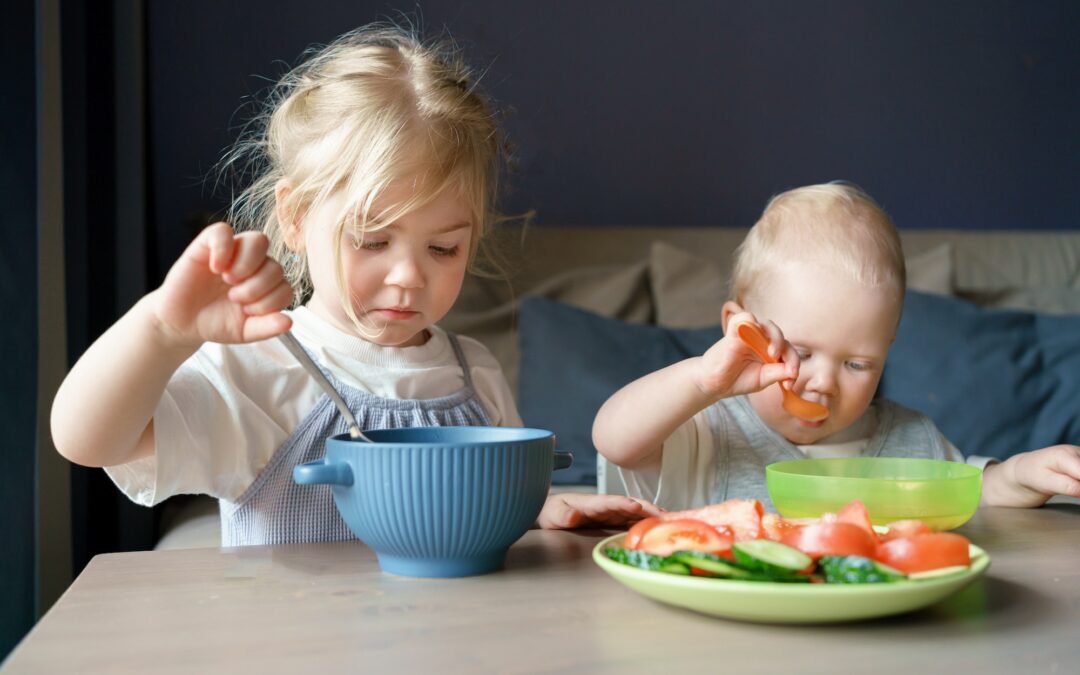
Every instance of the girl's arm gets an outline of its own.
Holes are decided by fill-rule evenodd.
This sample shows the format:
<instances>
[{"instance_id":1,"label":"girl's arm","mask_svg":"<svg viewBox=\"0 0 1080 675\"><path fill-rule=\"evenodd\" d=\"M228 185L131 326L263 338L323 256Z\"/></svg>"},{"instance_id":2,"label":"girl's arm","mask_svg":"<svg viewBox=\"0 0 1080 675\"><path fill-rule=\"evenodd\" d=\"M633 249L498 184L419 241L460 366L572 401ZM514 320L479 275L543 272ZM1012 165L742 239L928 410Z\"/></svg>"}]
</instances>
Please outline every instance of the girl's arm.
<instances>
[{"instance_id":1,"label":"girl's arm","mask_svg":"<svg viewBox=\"0 0 1080 675\"><path fill-rule=\"evenodd\" d=\"M158 299L156 291L142 298L133 308L96 340L77 362L61 385L54 400L51 416L53 441L62 455L74 463L97 467L123 464L154 453L152 416L168 381L177 368L197 350L197 346L176 343L156 317L153 307Z\"/></svg>"},{"instance_id":2,"label":"girl's arm","mask_svg":"<svg viewBox=\"0 0 1080 675\"><path fill-rule=\"evenodd\" d=\"M170 270L162 287L144 297L85 352L59 387L50 416L53 441L60 453L71 461L88 466L114 466L154 454L153 413L172 374L206 341L232 343L257 341L286 331L292 320L279 312L291 303L292 291L278 264L267 256L268 242L263 234L249 233L236 236L227 224L219 223L205 228Z\"/></svg>"},{"instance_id":3,"label":"girl's arm","mask_svg":"<svg viewBox=\"0 0 1080 675\"><path fill-rule=\"evenodd\" d=\"M657 468L661 463L663 442L682 424L703 409L721 398L757 391L781 380L794 379L798 376L799 358L776 325L766 321L762 326L770 337L770 351L781 356L781 363L764 364L741 339L729 332L702 356L687 359L638 379L617 392L601 407L593 426L593 443L605 458L621 467L633 470ZM730 318L729 326L757 321L750 313L739 313Z\"/></svg>"}]
</instances>

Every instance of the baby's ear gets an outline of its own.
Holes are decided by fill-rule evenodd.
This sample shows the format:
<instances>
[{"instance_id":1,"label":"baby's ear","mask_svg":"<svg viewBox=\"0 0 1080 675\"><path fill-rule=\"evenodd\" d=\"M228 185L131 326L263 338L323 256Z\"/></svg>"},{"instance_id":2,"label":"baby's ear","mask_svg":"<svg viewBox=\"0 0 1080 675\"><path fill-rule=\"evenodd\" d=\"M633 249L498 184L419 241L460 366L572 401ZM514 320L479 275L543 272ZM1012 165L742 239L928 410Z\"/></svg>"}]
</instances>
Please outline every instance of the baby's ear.
<instances>
[{"instance_id":1,"label":"baby's ear","mask_svg":"<svg viewBox=\"0 0 1080 675\"><path fill-rule=\"evenodd\" d=\"M732 316L745 311L743 307L738 302L733 300L729 300L724 303L721 314L721 324L722 332L726 335L728 324Z\"/></svg>"},{"instance_id":2,"label":"baby's ear","mask_svg":"<svg viewBox=\"0 0 1080 675\"><path fill-rule=\"evenodd\" d=\"M299 252L303 250L302 228L300 226L301 216L298 206L293 198L293 183L286 179L280 179L275 186L275 215L283 238L290 251Z\"/></svg>"}]
</instances>

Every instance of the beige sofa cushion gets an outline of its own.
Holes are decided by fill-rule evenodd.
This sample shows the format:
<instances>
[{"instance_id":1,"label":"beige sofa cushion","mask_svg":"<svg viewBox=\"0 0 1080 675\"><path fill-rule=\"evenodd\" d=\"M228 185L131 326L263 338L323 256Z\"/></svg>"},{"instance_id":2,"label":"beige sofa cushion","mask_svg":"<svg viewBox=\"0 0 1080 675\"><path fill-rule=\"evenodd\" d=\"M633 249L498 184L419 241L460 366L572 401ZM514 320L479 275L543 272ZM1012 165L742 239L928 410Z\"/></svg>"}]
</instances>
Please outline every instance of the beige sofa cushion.
<instances>
[{"instance_id":1,"label":"beige sofa cushion","mask_svg":"<svg viewBox=\"0 0 1080 675\"><path fill-rule=\"evenodd\" d=\"M730 258L722 262L706 259L665 242L657 242L652 245L650 253L650 274L653 290L657 324L674 327L703 327L719 323L721 309L724 301L729 298ZM908 276L908 287L921 291L947 295L952 291L953 267L952 262L953 246L949 243L942 243L926 251L912 256L907 260Z\"/></svg>"},{"instance_id":2,"label":"beige sofa cushion","mask_svg":"<svg viewBox=\"0 0 1080 675\"><path fill-rule=\"evenodd\" d=\"M647 323L653 319L653 304L648 279L648 263L643 260L633 264L598 265L563 271L512 296L507 290L507 281L503 281L473 277L468 278L462 292L463 302L459 302L440 324L443 328L477 339L490 349L502 366L512 391L517 392L519 355L516 313L518 300L525 295L538 295L605 316L635 323ZM497 297L497 305L485 307L483 300Z\"/></svg>"}]
</instances>

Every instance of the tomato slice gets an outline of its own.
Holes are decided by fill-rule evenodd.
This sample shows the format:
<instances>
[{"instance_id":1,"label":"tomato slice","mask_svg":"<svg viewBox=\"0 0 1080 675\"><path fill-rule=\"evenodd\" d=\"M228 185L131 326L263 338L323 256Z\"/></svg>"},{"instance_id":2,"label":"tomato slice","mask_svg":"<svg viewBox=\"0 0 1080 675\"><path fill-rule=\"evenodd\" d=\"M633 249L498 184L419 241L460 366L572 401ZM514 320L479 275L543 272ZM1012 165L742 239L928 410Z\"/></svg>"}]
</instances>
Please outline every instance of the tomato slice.
<instances>
[{"instance_id":1,"label":"tomato slice","mask_svg":"<svg viewBox=\"0 0 1080 675\"><path fill-rule=\"evenodd\" d=\"M965 566L970 564L969 540L961 535L950 533L931 533L905 537L899 537L886 541L879 545L876 556L881 562L907 573L919 572L952 566Z\"/></svg>"},{"instance_id":2,"label":"tomato slice","mask_svg":"<svg viewBox=\"0 0 1080 675\"><path fill-rule=\"evenodd\" d=\"M623 544L626 549L637 549L644 534L654 527L662 522L660 517L650 517L642 520L633 525L628 531Z\"/></svg>"},{"instance_id":3,"label":"tomato slice","mask_svg":"<svg viewBox=\"0 0 1080 675\"><path fill-rule=\"evenodd\" d=\"M882 537L883 541L887 541L902 537L910 537L922 534L929 534L934 531L927 525L921 521L917 520L902 520L889 523L887 532Z\"/></svg>"},{"instance_id":4,"label":"tomato slice","mask_svg":"<svg viewBox=\"0 0 1080 675\"><path fill-rule=\"evenodd\" d=\"M733 531L736 541L762 538L763 534L761 521L764 513L761 503L757 500L730 499L718 504L709 505L702 508L669 513L663 516L664 520L691 519L702 521L717 528L724 527Z\"/></svg>"},{"instance_id":5,"label":"tomato slice","mask_svg":"<svg viewBox=\"0 0 1080 675\"><path fill-rule=\"evenodd\" d=\"M864 504L859 500L853 500L843 507L837 514L837 522L846 523L858 526L877 538L877 534L874 530L868 511Z\"/></svg>"},{"instance_id":6,"label":"tomato slice","mask_svg":"<svg viewBox=\"0 0 1080 675\"><path fill-rule=\"evenodd\" d=\"M873 558L877 547L875 536L858 526L843 522L820 522L815 524L806 525L785 533L780 542L799 549L816 560L824 555L856 555Z\"/></svg>"},{"instance_id":7,"label":"tomato slice","mask_svg":"<svg viewBox=\"0 0 1080 675\"><path fill-rule=\"evenodd\" d=\"M800 523L786 519L775 513L765 513L762 518L761 525L763 537L775 541L780 541L785 534L801 527L805 523Z\"/></svg>"},{"instance_id":8,"label":"tomato slice","mask_svg":"<svg viewBox=\"0 0 1080 675\"><path fill-rule=\"evenodd\" d=\"M716 554L723 554L729 551L734 541L734 536L729 528L716 528L699 520L685 518L674 520L665 520L647 530L641 538L637 549L655 555L666 556L678 551L699 551Z\"/></svg>"}]
</instances>

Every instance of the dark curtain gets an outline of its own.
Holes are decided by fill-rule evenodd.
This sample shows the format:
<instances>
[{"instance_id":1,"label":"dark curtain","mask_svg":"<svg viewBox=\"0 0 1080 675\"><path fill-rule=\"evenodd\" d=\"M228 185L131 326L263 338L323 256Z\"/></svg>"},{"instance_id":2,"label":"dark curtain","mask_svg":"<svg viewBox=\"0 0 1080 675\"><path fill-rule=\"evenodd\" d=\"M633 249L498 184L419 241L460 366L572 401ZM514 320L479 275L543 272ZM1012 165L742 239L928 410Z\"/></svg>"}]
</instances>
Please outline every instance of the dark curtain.
<instances>
[{"instance_id":1,"label":"dark curtain","mask_svg":"<svg viewBox=\"0 0 1080 675\"><path fill-rule=\"evenodd\" d=\"M149 264L146 209L150 199L143 178L149 153L144 134L145 57L142 1L118 1L111 3L67 2L62 5L64 130L64 171L66 286L69 364L73 363L95 339L149 289L149 279L157 274ZM131 503L113 485L102 470L72 466L72 502L73 569L76 575L97 553L152 549L155 536L155 512Z\"/></svg>"},{"instance_id":2,"label":"dark curtain","mask_svg":"<svg viewBox=\"0 0 1080 675\"><path fill-rule=\"evenodd\" d=\"M33 0L13 0L6 4L0 30L0 61L5 65L6 79L0 111L0 201L4 204L0 245L0 303L4 308L4 328L0 333L0 398L0 457L3 463L0 481L0 539L6 549L0 557L0 576L3 580L3 599L0 603L0 660L8 653L34 623L34 520L28 515L33 514L37 379L37 252L35 223L37 206L35 134L36 128L35 83L35 4Z\"/></svg>"}]
</instances>

